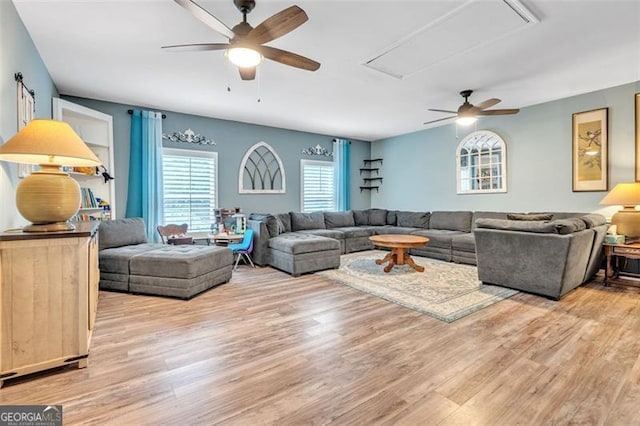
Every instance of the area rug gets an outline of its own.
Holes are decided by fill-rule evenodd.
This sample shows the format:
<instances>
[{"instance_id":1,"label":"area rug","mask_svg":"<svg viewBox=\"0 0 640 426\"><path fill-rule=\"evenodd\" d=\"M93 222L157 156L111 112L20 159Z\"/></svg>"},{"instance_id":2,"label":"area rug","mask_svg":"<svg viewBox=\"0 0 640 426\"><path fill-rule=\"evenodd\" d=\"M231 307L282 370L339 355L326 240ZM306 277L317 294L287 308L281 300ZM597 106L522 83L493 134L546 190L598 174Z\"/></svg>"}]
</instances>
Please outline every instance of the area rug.
<instances>
[{"instance_id":1,"label":"area rug","mask_svg":"<svg viewBox=\"0 0 640 426\"><path fill-rule=\"evenodd\" d=\"M337 282L446 322L451 322L512 296L519 291L501 287L482 284L478 279L476 267L413 256L414 261L425 268L425 272L418 272L407 265L395 266L388 274L383 271L384 265L376 265L374 260L383 258L387 252L376 250L349 254L341 256L341 265L339 269L322 271L317 274Z\"/></svg>"}]
</instances>

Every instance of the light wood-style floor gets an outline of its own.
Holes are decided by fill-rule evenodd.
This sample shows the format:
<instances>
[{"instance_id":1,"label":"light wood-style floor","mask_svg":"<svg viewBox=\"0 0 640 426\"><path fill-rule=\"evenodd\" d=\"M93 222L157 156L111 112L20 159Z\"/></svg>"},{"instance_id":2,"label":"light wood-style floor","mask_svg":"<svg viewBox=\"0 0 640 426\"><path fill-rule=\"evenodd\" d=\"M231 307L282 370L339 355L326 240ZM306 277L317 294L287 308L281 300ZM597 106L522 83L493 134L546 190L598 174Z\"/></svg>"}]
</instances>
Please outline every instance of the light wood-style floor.
<instances>
[{"instance_id":1,"label":"light wood-style floor","mask_svg":"<svg viewBox=\"0 0 640 426\"><path fill-rule=\"evenodd\" d=\"M189 301L101 292L96 329L87 370L68 368L7 384L0 392L0 404L62 404L65 424L238 424L420 424L424 425L523 424L597 424L620 425L640 424L640 296L637 291L606 288L595 282L572 292L558 302L522 293L448 325L429 317L313 275L294 278L273 269L240 267L231 282L209 291Z\"/></svg>"}]
</instances>

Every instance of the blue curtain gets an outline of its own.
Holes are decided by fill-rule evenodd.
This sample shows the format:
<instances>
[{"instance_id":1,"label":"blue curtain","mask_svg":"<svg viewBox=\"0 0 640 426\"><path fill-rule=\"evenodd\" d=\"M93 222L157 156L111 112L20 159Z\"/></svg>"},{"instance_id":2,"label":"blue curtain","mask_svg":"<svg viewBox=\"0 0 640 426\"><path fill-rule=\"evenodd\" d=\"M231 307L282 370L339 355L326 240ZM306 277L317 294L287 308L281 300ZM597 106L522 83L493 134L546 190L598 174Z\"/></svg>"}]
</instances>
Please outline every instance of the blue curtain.
<instances>
[{"instance_id":1,"label":"blue curtain","mask_svg":"<svg viewBox=\"0 0 640 426\"><path fill-rule=\"evenodd\" d=\"M129 180L128 195L125 217L141 217L145 220L146 230L148 241L160 241L156 231L156 226L163 223L163 189L162 166L162 114L149 111L134 110L131 119Z\"/></svg>"},{"instance_id":2,"label":"blue curtain","mask_svg":"<svg viewBox=\"0 0 640 426\"><path fill-rule=\"evenodd\" d=\"M351 142L343 139L334 139L334 154L335 170L334 177L336 193L336 209L339 211L346 211L350 209L350 148Z\"/></svg>"}]
</instances>

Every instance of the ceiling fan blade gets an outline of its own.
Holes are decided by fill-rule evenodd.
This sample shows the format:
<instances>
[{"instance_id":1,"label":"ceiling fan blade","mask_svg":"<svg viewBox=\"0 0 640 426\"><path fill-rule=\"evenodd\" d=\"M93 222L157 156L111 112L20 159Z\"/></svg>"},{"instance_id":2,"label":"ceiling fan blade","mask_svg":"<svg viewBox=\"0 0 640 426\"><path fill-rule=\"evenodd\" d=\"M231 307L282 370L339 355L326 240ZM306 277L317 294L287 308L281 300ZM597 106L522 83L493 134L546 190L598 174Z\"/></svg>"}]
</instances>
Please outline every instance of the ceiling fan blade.
<instances>
[{"instance_id":1,"label":"ceiling fan blade","mask_svg":"<svg viewBox=\"0 0 640 426\"><path fill-rule=\"evenodd\" d=\"M229 47L229 43L197 43L195 44L174 45L166 46L162 46L162 49L169 49L175 51L208 51L223 50Z\"/></svg>"},{"instance_id":2,"label":"ceiling fan blade","mask_svg":"<svg viewBox=\"0 0 640 426\"><path fill-rule=\"evenodd\" d=\"M234 38L235 34L232 30L210 13L192 0L173 0L187 10L198 19L214 30L230 39Z\"/></svg>"},{"instance_id":3,"label":"ceiling fan blade","mask_svg":"<svg viewBox=\"0 0 640 426\"><path fill-rule=\"evenodd\" d=\"M292 31L308 20L306 13L299 7L294 5L275 14L264 21L249 32L248 36L254 43L261 44L267 43Z\"/></svg>"},{"instance_id":4,"label":"ceiling fan blade","mask_svg":"<svg viewBox=\"0 0 640 426\"><path fill-rule=\"evenodd\" d=\"M256 67L239 67L239 72L242 80L254 80L256 75Z\"/></svg>"},{"instance_id":5,"label":"ceiling fan blade","mask_svg":"<svg viewBox=\"0 0 640 426\"><path fill-rule=\"evenodd\" d=\"M311 71L315 71L320 68L321 64L310 59L297 54L268 46L260 46L259 49L263 56L274 61L287 65L298 68Z\"/></svg>"},{"instance_id":6,"label":"ceiling fan blade","mask_svg":"<svg viewBox=\"0 0 640 426\"><path fill-rule=\"evenodd\" d=\"M491 107L501 102L501 100L496 98L493 98L486 100L474 106L477 108L480 110L486 109Z\"/></svg>"},{"instance_id":7,"label":"ceiling fan blade","mask_svg":"<svg viewBox=\"0 0 640 426\"><path fill-rule=\"evenodd\" d=\"M507 115L516 114L521 110L517 109L499 109L495 110L486 110L478 112L477 115L487 116L490 115Z\"/></svg>"},{"instance_id":8,"label":"ceiling fan blade","mask_svg":"<svg viewBox=\"0 0 640 426\"><path fill-rule=\"evenodd\" d=\"M457 114L457 111L444 110L440 109L427 109L430 111L438 112L442 112L454 114Z\"/></svg>"},{"instance_id":9,"label":"ceiling fan blade","mask_svg":"<svg viewBox=\"0 0 640 426\"><path fill-rule=\"evenodd\" d=\"M435 120L430 121L423 123L424 125L433 123L441 121L448 120L454 118L456 118L456 116L452 116L448 117Z\"/></svg>"}]
</instances>

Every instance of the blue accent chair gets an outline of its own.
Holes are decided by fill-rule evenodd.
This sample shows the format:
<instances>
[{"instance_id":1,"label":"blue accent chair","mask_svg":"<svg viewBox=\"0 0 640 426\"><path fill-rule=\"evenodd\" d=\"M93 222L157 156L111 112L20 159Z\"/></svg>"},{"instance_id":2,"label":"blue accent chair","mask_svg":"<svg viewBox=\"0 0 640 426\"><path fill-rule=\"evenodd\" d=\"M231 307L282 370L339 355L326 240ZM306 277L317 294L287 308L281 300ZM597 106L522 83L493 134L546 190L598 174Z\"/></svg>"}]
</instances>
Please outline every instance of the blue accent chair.
<instances>
[{"instance_id":1,"label":"blue accent chair","mask_svg":"<svg viewBox=\"0 0 640 426\"><path fill-rule=\"evenodd\" d=\"M251 254L253 250L253 228L245 230L243 241L237 244L229 244L227 247L232 250L235 257L235 261L233 269L235 271L241 258L243 258L243 262L247 265L247 261L253 267L255 267L251 258Z\"/></svg>"}]
</instances>

